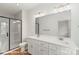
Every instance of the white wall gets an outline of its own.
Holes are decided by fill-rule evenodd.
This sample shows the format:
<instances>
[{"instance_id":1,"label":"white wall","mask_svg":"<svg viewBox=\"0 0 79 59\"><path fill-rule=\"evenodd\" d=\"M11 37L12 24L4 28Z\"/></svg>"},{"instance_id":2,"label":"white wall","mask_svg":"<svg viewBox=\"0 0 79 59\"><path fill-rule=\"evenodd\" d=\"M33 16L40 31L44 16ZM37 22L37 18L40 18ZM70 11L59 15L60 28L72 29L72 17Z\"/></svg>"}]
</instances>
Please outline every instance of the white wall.
<instances>
[{"instance_id":1,"label":"white wall","mask_svg":"<svg viewBox=\"0 0 79 59\"><path fill-rule=\"evenodd\" d=\"M35 35L35 20L34 13L31 12L33 11L28 11L28 34L29 36L34 35Z\"/></svg>"},{"instance_id":2,"label":"white wall","mask_svg":"<svg viewBox=\"0 0 79 59\"><path fill-rule=\"evenodd\" d=\"M28 16L28 12L26 10L22 10L22 39L25 39L28 35L28 29L29 25L28 20L29 22Z\"/></svg>"},{"instance_id":3,"label":"white wall","mask_svg":"<svg viewBox=\"0 0 79 59\"><path fill-rule=\"evenodd\" d=\"M72 6L71 11L71 38L79 48L79 3L77 4L71 4L71 8Z\"/></svg>"},{"instance_id":4,"label":"white wall","mask_svg":"<svg viewBox=\"0 0 79 59\"><path fill-rule=\"evenodd\" d=\"M14 18L14 15L7 14L3 13L0 12L0 16L9 17L10 18Z\"/></svg>"}]
</instances>

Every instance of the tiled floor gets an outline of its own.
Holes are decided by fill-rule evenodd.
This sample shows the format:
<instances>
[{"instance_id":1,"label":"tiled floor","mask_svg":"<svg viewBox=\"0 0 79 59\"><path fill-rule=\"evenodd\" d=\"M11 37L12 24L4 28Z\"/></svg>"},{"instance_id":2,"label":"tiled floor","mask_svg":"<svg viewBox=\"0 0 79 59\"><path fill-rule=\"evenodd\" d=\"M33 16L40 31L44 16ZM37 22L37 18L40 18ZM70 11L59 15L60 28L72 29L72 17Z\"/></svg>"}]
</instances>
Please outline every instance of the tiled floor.
<instances>
[{"instance_id":1,"label":"tiled floor","mask_svg":"<svg viewBox=\"0 0 79 59\"><path fill-rule=\"evenodd\" d=\"M22 52L21 53L21 49L19 48L11 52L6 54L7 55L32 55L26 51Z\"/></svg>"}]
</instances>

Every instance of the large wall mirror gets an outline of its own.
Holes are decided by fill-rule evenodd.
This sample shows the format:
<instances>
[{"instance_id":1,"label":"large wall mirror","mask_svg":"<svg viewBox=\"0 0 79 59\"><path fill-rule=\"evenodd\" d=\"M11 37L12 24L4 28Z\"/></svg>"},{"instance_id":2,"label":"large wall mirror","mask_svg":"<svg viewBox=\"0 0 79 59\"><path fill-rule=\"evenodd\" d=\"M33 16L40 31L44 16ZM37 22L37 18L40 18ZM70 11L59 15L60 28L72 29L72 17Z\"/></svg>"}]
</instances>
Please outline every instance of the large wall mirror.
<instances>
[{"instance_id":1,"label":"large wall mirror","mask_svg":"<svg viewBox=\"0 0 79 59\"><path fill-rule=\"evenodd\" d=\"M70 38L71 37L70 35L71 29L70 31L71 26L70 25L71 21L70 23L71 19L71 11L69 10L61 12L60 12L48 15L36 18L35 25L36 23L35 30L36 28L35 32L36 30L36 34L43 35L49 35L54 36L65 37Z\"/></svg>"}]
</instances>

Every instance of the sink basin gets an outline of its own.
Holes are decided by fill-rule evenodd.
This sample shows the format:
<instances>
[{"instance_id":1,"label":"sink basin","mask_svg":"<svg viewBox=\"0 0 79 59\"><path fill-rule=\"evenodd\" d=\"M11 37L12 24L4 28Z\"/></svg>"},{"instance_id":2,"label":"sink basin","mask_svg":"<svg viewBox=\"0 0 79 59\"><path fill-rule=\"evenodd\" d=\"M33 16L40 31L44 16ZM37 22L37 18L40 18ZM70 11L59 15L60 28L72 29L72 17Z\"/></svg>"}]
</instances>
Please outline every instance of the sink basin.
<instances>
[{"instance_id":1,"label":"sink basin","mask_svg":"<svg viewBox=\"0 0 79 59\"><path fill-rule=\"evenodd\" d=\"M64 38L60 38L58 39L62 42L60 43L67 44L68 46L69 42L68 39Z\"/></svg>"}]
</instances>

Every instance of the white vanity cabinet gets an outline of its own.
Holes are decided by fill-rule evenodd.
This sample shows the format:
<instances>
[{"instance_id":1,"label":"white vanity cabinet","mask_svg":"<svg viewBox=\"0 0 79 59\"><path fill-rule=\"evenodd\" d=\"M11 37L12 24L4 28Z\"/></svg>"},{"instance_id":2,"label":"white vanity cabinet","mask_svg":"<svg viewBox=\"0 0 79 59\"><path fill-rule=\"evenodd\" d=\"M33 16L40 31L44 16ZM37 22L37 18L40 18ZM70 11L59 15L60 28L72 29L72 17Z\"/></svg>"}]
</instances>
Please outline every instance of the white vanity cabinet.
<instances>
[{"instance_id":1,"label":"white vanity cabinet","mask_svg":"<svg viewBox=\"0 0 79 59\"><path fill-rule=\"evenodd\" d=\"M75 55L76 54L76 50L73 48L66 47L61 45L59 45L52 43L47 42L40 40L29 38L31 39L26 39L26 40L28 43L28 52L32 54L33 55Z\"/></svg>"}]
</instances>

